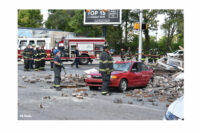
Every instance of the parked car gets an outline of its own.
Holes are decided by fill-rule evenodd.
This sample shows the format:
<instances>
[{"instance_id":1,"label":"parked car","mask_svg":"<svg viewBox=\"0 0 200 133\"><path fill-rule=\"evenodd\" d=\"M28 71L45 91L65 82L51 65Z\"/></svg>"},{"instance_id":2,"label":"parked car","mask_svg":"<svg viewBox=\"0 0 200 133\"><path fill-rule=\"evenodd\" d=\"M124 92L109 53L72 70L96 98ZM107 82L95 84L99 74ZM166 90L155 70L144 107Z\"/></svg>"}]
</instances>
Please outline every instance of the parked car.
<instances>
[{"instance_id":1,"label":"parked car","mask_svg":"<svg viewBox=\"0 0 200 133\"><path fill-rule=\"evenodd\" d=\"M167 53L167 56L174 57L176 57L183 56L184 52L183 50L178 50L172 53Z\"/></svg>"},{"instance_id":2,"label":"parked car","mask_svg":"<svg viewBox=\"0 0 200 133\"><path fill-rule=\"evenodd\" d=\"M163 116L163 120L184 120L184 96L183 96L179 98L171 104L168 108L167 113L166 111L164 118Z\"/></svg>"},{"instance_id":3,"label":"parked car","mask_svg":"<svg viewBox=\"0 0 200 133\"><path fill-rule=\"evenodd\" d=\"M147 85L148 83L153 81L153 70L147 67L144 63L140 62L130 61L116 61L113 66L114 70L111 74L111 81L109 85L109 87L113 87L118 88L122 91L124 91L128 89L126 88L133 87L137 87L141 86L142 87ZM102 76L99 72L96 72L88 74L87 78L85 79L86 85L90 87L90 89L98 89L98 87L102 86Z\"/></svg>"}]
</instances>

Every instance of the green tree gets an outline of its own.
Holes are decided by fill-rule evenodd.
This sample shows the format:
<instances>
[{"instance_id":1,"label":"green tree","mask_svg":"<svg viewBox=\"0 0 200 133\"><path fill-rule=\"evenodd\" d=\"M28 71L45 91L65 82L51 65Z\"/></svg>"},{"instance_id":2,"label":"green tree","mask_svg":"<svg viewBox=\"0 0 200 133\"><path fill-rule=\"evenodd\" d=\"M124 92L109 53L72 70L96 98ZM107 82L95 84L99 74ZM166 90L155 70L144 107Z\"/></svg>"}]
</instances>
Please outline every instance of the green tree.
<instances>
[{"instance_id":1,"label":"green tree","mask_svg":"<svg viewBox=\"0 0 200 133\"><path fill-rule=\"evenodd\" d=\"M71 27L71 31L77 33L79 35L87 36L92 37L97 37L102 36L102 26L96 25L88 25L88 26L83 24L83 18L84 10L75 10L74 14L69 23L70 27Z\"/></svg>"},{"instance_id":2,"label":"green tree","mask_svg":"<svg viewBox=\"0 0 200 133\"><path fill-rule=\"evenodd\" d=\"M173 39L175 36L179 38L176 40L178 40L182 43L183 43L183 38L184 38L183 34L184 34L183 30L184 22L183 14L183 10L166 10L164 11L167 16L165 19L165 21L163 25L162 24L162 29L164 29L166 37L166 52L173 51L172 48ZM183 46L183 44L180 44L181 45Z\"/></svg>"},{"instance_id":3,"label":"green tree","mask_svg":"<svg viewBox=\"0 0 200 133\"><path fill-rule=\"evenodd\" d=\"M160 10L143 10L143 23L149 24L148 25L148 29L144 30L143 30L145 37L144 43L143 47L144 51L148 51L151 47L151 42L149 32L157 29L157 26L158 20L156 20L157 16L160 12ZM123 10L122 15L122 21L125 26L124 25L125 36L125 40L124 38L125 45L130 45L127 43L132 43L130 38L131 38L135 35L128 35L129 32L133 30L133 25L131 24L138 23L139 21L139 16L140 10L136 9L137 10ZM128 38L130 39L127 39Z\"/></svg>"},{"instance_id":4,"label":"green tree","mask_svg":"<svg viewBox=\"0 0 200 133\"><path fill-rule=\"evenodd\" d=\"M18 27L26 27L37 28L42 27L43 23L42 25L43 18L43 15L41 15L40 10L18 10Z\"/></svg>"},{"instance_id":5,"label":"green tree","mask_svg":"<svg viewBox=\"0 0 200 133\"><path fill-rule=\"evenodd\" d=\"M118 54L121 47L121 43L122 39L121 41L122 35L122 30L120 25L118 26L109 25L108 27L107 25L107 34L106 39L110 47L110 48L114 48L116 50L116 54L117 52Z\"/></svg>"},{"instance_id":6,"label":"green tree","mask_svg":"<svg viewBox=\"0 0 200 133\"><path fill-rule=\"evenodd\" d=\"M45 23L46 28L52 29L56 29L66 31L70 31L71 29L70 25L69 27L70 18L73 14L73 11L71 10L49 10L50 14L46 22Z\"/></svg>"},{"instance_id":7,"label":"green tree","mask_svg":"<svg viewBox=\"0 0 200 133\"><path fill-rule=\"evenodd\" d=\"M144 30L145 39L144 48L145 51L150 51L148 50L152 47L150 42L151 40L150 41L150 37L149 33L151 29L151 31L157 30L157 26L158 20L156 20L158 13L159 15L159 10L143 10L143 23L147 24L148 26L148 28Z\"/></svg>"}]
</instances>

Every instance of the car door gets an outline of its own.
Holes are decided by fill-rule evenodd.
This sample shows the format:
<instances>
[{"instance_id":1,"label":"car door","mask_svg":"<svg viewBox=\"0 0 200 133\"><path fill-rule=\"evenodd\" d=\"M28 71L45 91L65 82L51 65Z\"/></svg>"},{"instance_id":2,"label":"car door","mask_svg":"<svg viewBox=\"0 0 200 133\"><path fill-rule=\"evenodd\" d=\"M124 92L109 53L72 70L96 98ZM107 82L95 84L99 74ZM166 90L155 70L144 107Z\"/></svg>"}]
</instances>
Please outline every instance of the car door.
<instances>
[{"instance_id":1,"label":"car door","mask_svg":"<svg viewBox=\"0 0 200 133\"><path fill-rule=\"evenodd\" d=\"M149 70L147 66L143 63L139 63L139 67L141 68L141 76L142 74L141 79L141 86L144 86L148 83L150 76Z\"/></svg>"},{"instance_id":2,"label":"car door","mask_svg":"<svg viewBox=\"0 0 200 133\"><path fill-rule=\"evenodd\" d=\"M141 83L140 82L141 76L142 78L140 67L139 69L139 65L138 62L135 62L132 67L129 73L127 79L128 77L128 86L132 87L139 86L140 86Z\"/></svg>"}]
</instances>

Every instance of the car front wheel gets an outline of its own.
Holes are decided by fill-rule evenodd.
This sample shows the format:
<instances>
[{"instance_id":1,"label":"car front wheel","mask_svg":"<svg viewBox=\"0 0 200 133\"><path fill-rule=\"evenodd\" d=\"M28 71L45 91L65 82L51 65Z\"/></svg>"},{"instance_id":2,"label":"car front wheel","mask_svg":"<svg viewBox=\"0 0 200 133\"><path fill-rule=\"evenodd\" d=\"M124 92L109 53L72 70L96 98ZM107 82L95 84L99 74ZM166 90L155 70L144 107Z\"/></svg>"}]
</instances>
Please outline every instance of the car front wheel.
<instances>
[{"instance_id":1,"label":"car front wheel","mask_svg":"<svg viewBox=\"0 0 200 133\"><path fill-rule=\"evenodd\" d=\"M127 90L128 86L127 80L125 79L121 79L119 87L119 90L123 92Z\"/></svg>"}]
</instances>

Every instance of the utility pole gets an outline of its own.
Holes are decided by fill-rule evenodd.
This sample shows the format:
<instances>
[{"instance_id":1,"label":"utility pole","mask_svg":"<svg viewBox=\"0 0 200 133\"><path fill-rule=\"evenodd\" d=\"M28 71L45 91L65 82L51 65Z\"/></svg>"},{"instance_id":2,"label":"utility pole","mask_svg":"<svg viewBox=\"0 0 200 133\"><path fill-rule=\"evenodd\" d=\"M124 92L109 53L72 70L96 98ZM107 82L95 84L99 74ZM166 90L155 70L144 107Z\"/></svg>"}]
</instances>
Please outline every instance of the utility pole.
<instances>
[{"instance_id":1,"label":"utility pole","mask_svg":"<svg viewBox=\"0 0 200 133\"><path fill-rule=\"evenodd\" d=\"M106 25L103 25L102 28L103 37L106 39Z\"/></svg>"},{"instance_id":2,"label":"utility pole","mask_svg":"<svg viewBox=\"0 0 200 133\"><path fill-rule=\"evenodd\" d=\"M158 47L157 37L158 33L156 29L156 41L157 49Z\"/></svg>"},{"instance_id":3,"label":"utility pole","mask_svg":"<svg viewBox=\"0 0 200 133\"><path fill-rule=\"evenodd\" d=\"M139 42L138 55L138 61L141 61L142 57L142 16L143 18L142 10L140 10L140 29Z\"/></svg>"}]
</instances>

